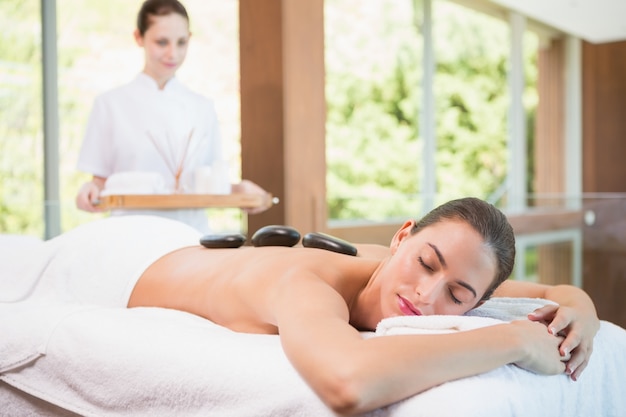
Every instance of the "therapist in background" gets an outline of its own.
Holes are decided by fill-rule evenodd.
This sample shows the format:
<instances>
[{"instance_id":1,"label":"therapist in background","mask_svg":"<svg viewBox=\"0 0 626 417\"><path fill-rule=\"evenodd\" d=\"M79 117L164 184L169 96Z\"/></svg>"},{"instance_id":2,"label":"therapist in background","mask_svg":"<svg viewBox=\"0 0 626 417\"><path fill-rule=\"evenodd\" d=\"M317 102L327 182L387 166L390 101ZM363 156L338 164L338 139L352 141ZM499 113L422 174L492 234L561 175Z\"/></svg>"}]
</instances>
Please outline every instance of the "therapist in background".
<instances>
[{"instance_id":1,"label":"therapist in background","mask_svg":"<svg viewBox=\"0 0 626 417\"><path fill-rule=\"evenodd\" d=\"M223 166L219 128L216 112L212 101L192 91L179 82L175 75L185 59L190 38L189 18L185 8L178 0L147 0L142 5L137 17L137 27L134 33L135 40L145 53L144 69L129 83L105 93L96 98L88 123L77 166L79 170L93 175L92 180L82 185L76 197L77 208L91 212L99 212L97 202L108 178L114 174L131 173L151 173L163 179L163 188L172 192L185 192L192 187L194 172L209 166ZM203 232L210 231L205 209L176 209L172 210L116 210L111 214L152 214L179 220ZM230 186L231 193L268 194L259 185L247 180ZM268 207L245 210L251 214L265 211Z\"/></svg>"}]
</instances>

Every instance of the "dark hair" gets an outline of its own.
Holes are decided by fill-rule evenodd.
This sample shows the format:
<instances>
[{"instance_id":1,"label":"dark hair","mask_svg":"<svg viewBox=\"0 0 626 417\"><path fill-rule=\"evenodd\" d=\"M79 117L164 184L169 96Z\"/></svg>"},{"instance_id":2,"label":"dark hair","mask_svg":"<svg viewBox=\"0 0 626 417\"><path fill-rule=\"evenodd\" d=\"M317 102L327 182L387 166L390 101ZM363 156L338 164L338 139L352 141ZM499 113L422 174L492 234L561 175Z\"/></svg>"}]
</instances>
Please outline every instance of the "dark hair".
<instances>
[{"instance_id":1,"label":"dark hair","mask_svg":"<svg viewBox=\"0 0 626 417\"><path fill-rule=\"evenodd\" d=\"M461 220L468 224L481 235L486 246L493 251L497 263L496 274L492 283L481 300L489 299L497 287L511 275L515 259L515 239L514 232L504 213L491 204L475 197L468 197L450 201L439 206L431 211L415 224L410 233L415 234L427 227L443 220Z\"/></svg>"},{"instance_id":2,"label":"dark hair","mask_svg":"<svg viewBox=\"0 0 626 417\"><path fill-rule=\"evenodd\" d=\"M164 16L172 13L176 13L182 16L189 22L189 17L185 8L178 0L145 0L141 7L137 17L137 29L142 37L149 28L151 24L151 16Z\"/></svg>"}]
</instances>

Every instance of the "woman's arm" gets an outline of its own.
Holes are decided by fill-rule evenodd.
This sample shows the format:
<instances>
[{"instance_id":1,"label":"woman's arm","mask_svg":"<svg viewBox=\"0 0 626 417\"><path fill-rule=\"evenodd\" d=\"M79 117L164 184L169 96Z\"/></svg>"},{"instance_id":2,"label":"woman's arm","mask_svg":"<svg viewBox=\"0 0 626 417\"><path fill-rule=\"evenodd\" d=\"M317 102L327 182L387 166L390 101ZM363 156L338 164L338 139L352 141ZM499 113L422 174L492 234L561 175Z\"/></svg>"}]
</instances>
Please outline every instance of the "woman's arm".
<instances>
[{"instance_id":1,"label":"woman's arm","mask_svg":"<svg viewBox=\"0 0 626 417\"><path fill-rule=\"evenodd\" d=\"M520 297L543 298L556 302L558 306L545 306L528 315L530 320L544 322L553 334L562 334L567 336L559 348L563 356L571 354L571 359L567 362L566 371L574 381L578 378L587 365L593 349L593 340L600 326L595 307L591 299L582 289L569 285L560 285L554 286L509 280L505 282L495 291L494 296L505 297Z\"/></svg>"},{"instance_id":2,"label":"woman's arm","mask_svg":"<svg viewBox=\"0 0 626 417\"><path fill-rule=\"evenodd\" d=\"M335 411L344 414L356 414L382 407L416 394L445 382L491 370L503 365L513 363L537 373L548 374L562 373L565 367L558 352L558 346L564 338L551 335L543 324L526 320L463 332L439 335L406 335L377 337L365 339L349 323L349 312L345 300L326 283L311 277L298 276L276 292L271 302L283 347L289 359L301 375L324 402Z\"/></svg>"}]
</instances>

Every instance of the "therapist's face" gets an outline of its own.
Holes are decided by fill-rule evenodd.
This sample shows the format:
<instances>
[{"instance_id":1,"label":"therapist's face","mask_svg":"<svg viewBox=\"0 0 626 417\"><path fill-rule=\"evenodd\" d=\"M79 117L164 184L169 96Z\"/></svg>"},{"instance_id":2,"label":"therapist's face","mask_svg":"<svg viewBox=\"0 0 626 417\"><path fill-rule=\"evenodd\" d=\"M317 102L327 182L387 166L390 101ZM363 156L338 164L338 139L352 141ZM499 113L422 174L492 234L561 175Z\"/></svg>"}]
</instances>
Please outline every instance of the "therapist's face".
<instances>
[{"instance_id":1,"label":"therapist's face","mask_svg":"<svg viewBox=\"0 0 626 417\"><path fill-rule=\"evenodd\" d=\"M143 47L145 52L145 63L144 72L156 80L160 87L162 88L168 80L174 76L177 70L182 64L186 56L190 34L188 26L188 21L182 16L176 13L172 13L164 16L151 16L151 24L142 37L137 30L135 33L135 38L139 46Z\"/></svg>"}]
</instances>

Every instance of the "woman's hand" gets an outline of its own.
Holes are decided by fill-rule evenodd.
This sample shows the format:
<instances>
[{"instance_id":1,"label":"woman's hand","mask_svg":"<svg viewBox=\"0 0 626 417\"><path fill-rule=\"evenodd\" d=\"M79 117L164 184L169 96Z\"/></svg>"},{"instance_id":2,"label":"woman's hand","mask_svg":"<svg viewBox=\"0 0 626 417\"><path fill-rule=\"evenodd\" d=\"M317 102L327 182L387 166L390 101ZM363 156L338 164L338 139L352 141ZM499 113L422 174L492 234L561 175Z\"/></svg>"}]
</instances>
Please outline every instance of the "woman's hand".
<instances>
[{"instance_id":1,"label":"woman's hand","mask_svg":"<svg viewBox=\"0 0 626 417\"><path fill-rule=\"evenodd\" d=\"M559 345L563 343L564 337L555 335L550 333L544 324L526 320L511 321L511 325L518 330L518 337L523 350L522 359L515 362L518 367L540 374L555 375L565 372L565 363L569 358L569 356L562 356L559 350Z\"/></svg>"},{"instance_id":2,"label":"woman's hand","mask_svg":"<svg viewBox=\"0 0 626 417\"><path fill-rule=\"evenodd\" d=\"M587 365L593 350L593 340L600 326L599 321L594 310L591 314L583 309L578 309L571 307L555 305L549 305L538 309L528 315L529 319L538 322L545 323L551 334L563 336L564 340L559 347L559 351L563 357L571 356L566 363L565 371L573 380L577 380Z\"/></svg>"},{"instance_id":3,"label":"woman's hand","mask_svg":"<svg viewBox=\"0 0 626 417\"><path fill-rule=\"evenodd\" d=\"M251 181L243 179L239 184L233 184L231 188L233 193L241 193L259 195L265 197L264 204L258 207L250 208L244 208L243 210L249 214L255 214L260 213L268 209L272 206L272 200L270 194L261 187L255 183Z\"/></svg>"},{"instance_id":4,"label":"woman's hand","mask_svg":"<svg viewBox=\"0 0 626 417\"><path fill-rule=\"evenodd\" d=\"M587 365L593 349L593 340L600 327L600 323L592 299L581 289L571 285L558 285L554 286L534 283L508 280L503 283L493 295L503 297L518 297L541 298L553 301L556 305L542 307L536 310L528 316L530 320L544 323L552 334L564 336L564 340L559 349L562 355L570 354L571 358L566 363L566 373L570 375L573 380L577 380Z\"/></svg>"},{"instance_id":5,"label":"woman's hand","mask_svg":"<svg viewBox=\"0 0 626 417\"><path fill-rule=\"evenodd\" d=\"M98 182L104 182L97 179L84 183L79 190L76 197L76 204L79 209L90 212L102 212L103 210L98 207L97 204L100 194L101 186L98 185Z\"/></svg>"}]
</instances>

